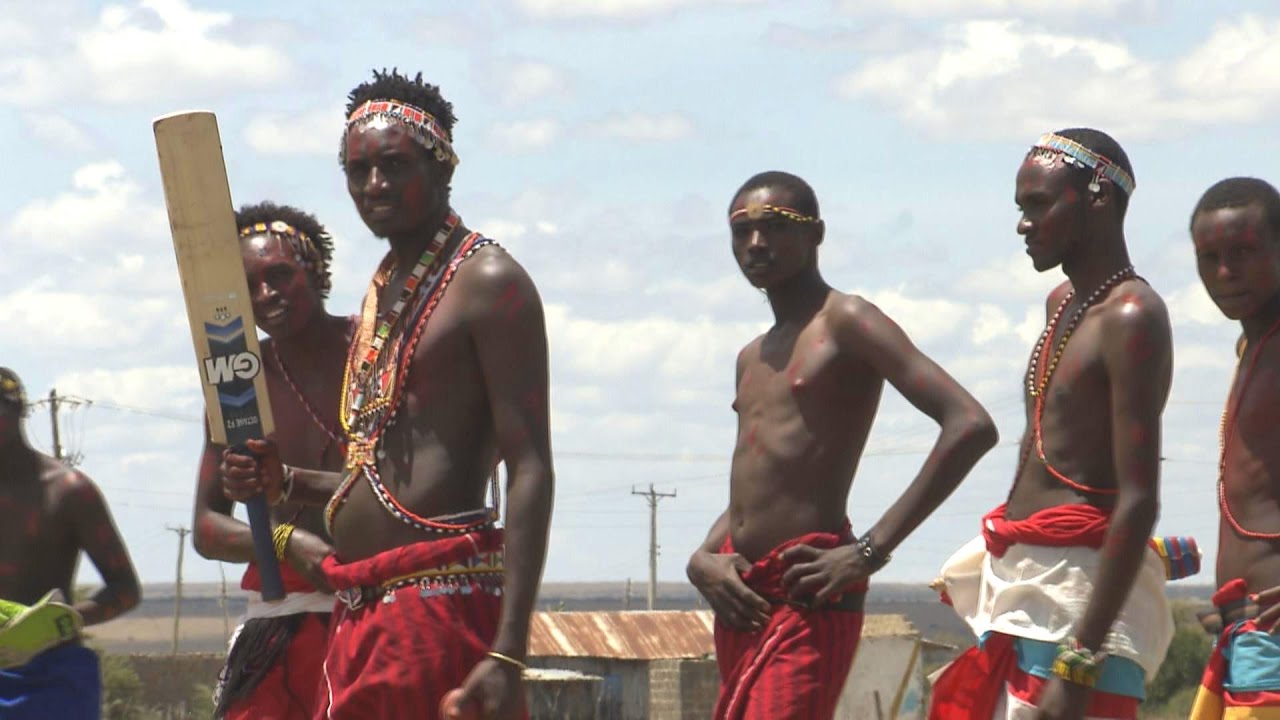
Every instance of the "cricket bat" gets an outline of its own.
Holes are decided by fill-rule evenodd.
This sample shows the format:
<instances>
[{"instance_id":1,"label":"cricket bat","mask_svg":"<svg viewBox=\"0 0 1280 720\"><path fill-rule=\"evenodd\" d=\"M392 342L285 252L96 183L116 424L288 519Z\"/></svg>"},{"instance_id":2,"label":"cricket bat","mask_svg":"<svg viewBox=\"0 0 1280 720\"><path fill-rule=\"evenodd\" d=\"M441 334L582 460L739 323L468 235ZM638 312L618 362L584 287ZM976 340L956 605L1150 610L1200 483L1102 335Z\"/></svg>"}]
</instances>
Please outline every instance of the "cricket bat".
<instances>
[{"instance_id":1,"label":"cricket bat","mask_svg":"<svg viewBox=\"0 0 1280 720\"><path fill-rule=\"evenodd\" d=\"M246 276L238 242L238 235L215 114L203 110L166 115L152 122L170 226L202 385L212 443L243 447L247 440L264 438L273 431L273 420ZM246 503L262 585L263 600L274 601L284 598L283 584L273 546L270 516L264 495L259 495Z\"/></svg>"}]
</instances>

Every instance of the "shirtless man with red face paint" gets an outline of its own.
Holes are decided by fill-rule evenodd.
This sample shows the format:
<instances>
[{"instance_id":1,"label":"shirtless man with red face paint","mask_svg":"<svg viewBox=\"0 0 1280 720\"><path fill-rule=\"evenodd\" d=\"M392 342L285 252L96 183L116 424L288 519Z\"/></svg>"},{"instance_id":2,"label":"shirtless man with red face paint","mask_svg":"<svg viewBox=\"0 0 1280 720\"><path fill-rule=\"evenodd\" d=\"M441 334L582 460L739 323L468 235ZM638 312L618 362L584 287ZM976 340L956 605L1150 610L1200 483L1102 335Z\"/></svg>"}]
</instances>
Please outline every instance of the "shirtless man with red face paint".
<instances>
[{"instance_id":1,"label":"shirtless man with red face paint","mask_svg":"<svg viewBox=\"0 0 1280 720\"><path fill-rule=\"evenodd\" d=\"M993 421L975 399L911 343L901 329L869 301L831 289L818 271L817 254L824 230L813 191L801 178L783 172L765 172L750 178L733 197L728 216L734 256L749 283L765 292L775 315L775 326L741 350L737 364L738 439L732 462L729 506L689 562L688 575L716 611L716 653L723 683L714 716L719 720L831 718L860 639L866 580L887 562L890 554L956 487L998 437ZM849 492L886 381L941 426L939 438L918 476L882 518L856 540L845 514Z\"/></svg>"},{"instance_id":2,"label":"shirtless man with red face paint","mask_svg":"<svg viewBox=\"0 0 1280 720\"><path fill-rule=\"evenodd\" d=\"M348 359L339 415L347 441L346 471L341 475L282 465L271 443L250 443L262 460L230 453L223 459L224 490L235 500L263 491L271 502L286 494L293 501L324 504L336 552L322 567L338 598L324 670L320 718L479 717L505 720L524 716L521 674L526 654L530 618L544 561L553 491L548 415L548 365L543 309L532 280L517 262L493 242L467 230L450 207L450 185L457 159L452 146L453 112L436 87L394 72L378 74L352 92L340 157L352 199L369 230L390 242L390 251L373 277ZM499 489L490 479L500 459L507 467L505 528L497 530L498 500L486 507L486 489Z\"/></svg>"},{"instance_id":3,"label":"shirtless man with red face paint","mask_svg":"<svg viewBox=\"0 0 1280 720\"><path fill-rule=\"evenodd\" d=\"M286 502L271 508L287 596L282 602L263 603L249 525L232 517L233 504L223 494L219 471L223 447L207 443L200 464L193 533L194 548L205 558L250 564L240 585L251 593L248 611L233 639L215 696L217 717L233 720L309 720L315 716L333 596L320 570L322 559L332 552L319 508ZM343 467L343 446L337 412L345 355L352 328L352 320L327 314L324 305L330 286L331 238L316 218L295 208L266 202L241 208L235 215L257 326L269 336L262 344L265 374L276 424L274 439L283 462L335 472Z\"/></svg>"},{"instance_id":4,"label":"shirtless man with red face paint","mask_svg":"<svg viewBox=\"0 0 1280 720\"><path fill-rule=\"evenodd\" d=\"M1201 619L1217 639L1191 717L1195 720L1230 717L1280 717L1280 568L1280 340L1275 337L1280 328L1280 194L1271 184L1257 178L1237 177L1218 182L1204 193L1192 214L1191 229L1199 275L1206 290L1225 317L1240 323L1243 334L1238 345L1239 365L1229 392L1221 428L1222 450L1218 482L1220 526L1216 573L1219 589L1213 599L1216 611Z\"/></svg>"},{"instance_id":5,"label":"shirtless man with red face paint","mask_svg":"<svg viewBox=\"0 0 1280 720\"><path fill-rule=\"evenodd\" d=\"M134 567L99 489L87 476L31 448L22 426L29 407L19 377L7 368L0 368L0 519L0 601L0 625L14 620L24 607L37 605L53 591L57 602L71 597L76 565L81 552L86 552L105 582L104 587L88 599L77 601L57 621L45 621L49 628L35 628L35 635L15 629L11 644L0 630L0 717L16 720L43 720L56 717L71 720L98 718L101 710L101 682L97 654L80 643L79 626L103 623L137 606L141 593Z\"/></svg>"},{"instance_id":6,"label":"shirtless man with red face paint","mask_svg":"<svg viewBox=\"0 0 1280 720\"><path fill-rule=\"evenodd\" d=\"M1127 155L1111 137L1093 129L1070 129L1042 136L1027 154L1017 174L1015 200L1023 215L1016 227L1037 272L1060 267L1068 278L1047 297L1047 326L1033 352L1025 380L1027 427L1009 500L982 519L982 534L945 563L938 586L975 633L980 646L963 655L939 677L932 694L931 718L1134 718L1147 681L1155 675L1174 630L1164 593L1166 577L1199 568L1194 545L1176 539L1159 555L1150 536L1158 515L1161 418L1170 386L1172 363L1171 334L1167 311L1159 295L1136 275L1129 259L1122 223L1135 180Z\"/></svg>"}]
</instances>

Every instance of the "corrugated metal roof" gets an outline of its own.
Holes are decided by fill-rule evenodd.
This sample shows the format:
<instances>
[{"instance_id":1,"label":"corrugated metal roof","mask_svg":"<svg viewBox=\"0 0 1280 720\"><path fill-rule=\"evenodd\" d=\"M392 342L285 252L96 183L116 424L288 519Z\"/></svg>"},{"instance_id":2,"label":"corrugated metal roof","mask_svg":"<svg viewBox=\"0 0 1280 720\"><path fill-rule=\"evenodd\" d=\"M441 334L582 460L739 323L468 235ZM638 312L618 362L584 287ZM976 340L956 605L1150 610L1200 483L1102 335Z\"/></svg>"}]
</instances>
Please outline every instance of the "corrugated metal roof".
<instances>
[{"instance_id":1,"label":"corrugated metal roof","mask_svg":"<svg viewBox=\"0 0 1280 720\"><path fill-rule=\"evenodd\" d=\"M652 612L537 612L532 618L529 640L529 655L539 657L582 657L642 660L703 657L713 652L712 617L709 611L656 611Z\"/></svg>"},{"instance_id":2,"label":"corrugated metal roof","mask_svg":"<svg viewBox=\"0 0 1280 720\"><path fill-rule=\"evenodd\" d=\"M642 611L638 612L536 612L532 618L529 640L529 655L537 657L581 657L643 660L705 657L714 653L713 618L711 611ZM868 637L914 635L919 634L903 614L868 615L864 622L863 635Z\"/></svg>"}]
</instances>

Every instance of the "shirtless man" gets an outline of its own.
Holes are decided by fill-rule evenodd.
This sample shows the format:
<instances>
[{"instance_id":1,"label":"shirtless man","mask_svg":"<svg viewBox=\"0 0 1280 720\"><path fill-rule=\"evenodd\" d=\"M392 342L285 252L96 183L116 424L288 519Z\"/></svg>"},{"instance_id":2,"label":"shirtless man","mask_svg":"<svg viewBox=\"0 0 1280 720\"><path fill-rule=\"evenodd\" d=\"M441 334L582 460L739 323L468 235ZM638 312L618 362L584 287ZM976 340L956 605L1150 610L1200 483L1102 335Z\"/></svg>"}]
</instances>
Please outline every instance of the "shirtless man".
<instances>
[{"instance_id":1,"label":"shirtless man","mask_svg":"<svg viewBox=\"0 0 1280 720\"><path fill-rule=\"evenodd\" d=\"M0 599L6 601L2 620L12 622L17 606L34 606L52 594L53 603L71 597L76 565L82 550L88 554L105 584L92 598L76 602L43 638L24 633L22 645L48 647L32 657L11 658L5 634L11 627L0 629L0 715L8 720L83 719L100 717L101 685L97 654L80 644L79 627L105 622L137 606L141 593L135 570L100 490L89 477L30 447L22 423L29 407L19 378L8 368L0 368L0 518Z\"/></svg>"},{"instance_id":2,"label":"shirtless man","mask_svg":"<svg viewBox=\"0 0 1280 720\"><path fill-rule=\"evenodd\" d=\"M297 502L324 503L336 552L322 567L339 598L325 662L322 717L337 720L378 717L476 717L505 719L523 716L522 674L531 614L544 561L553 490L548 421L548 362L542 305L531 279L520 265L496 244L466 229L450 206L450 183L457 160L452 145L453 112L436 87L395 72L379 72L351 93L340 158L351 197L367 227L391 245L371 284L349 357L340 414L347 440L347 469L340 474L282 465L271 443L251 443L263 461L236 454L224 455L224 489L236 500L264 491L270 503L285 495ZM507 467L506 528L496 530L497 498L486 508L485 490L498 460Z\"/></svg>"},{"instance_id":3,"label":"shirtless man","mask_svg":"<svg viewBox=\"0 0 1280 720\"><path fill-rule=\"evenodd\" d=\"M824 230L813 189L799 177L781 172L765 172L748 179L734 196L728 214L734 256L749 283L765 292L775 315L775 326L742 349L737 360L735 408L739 426L730 479L730 504L688 563L688 576L716 611L715 639L722 684L715 714L717 720L831 718L859 642L867 578L886 564L891 552L955 489L977 460L997 442L996 427L981 405L937 365L919 351L896 324L866 299L833 290L818 272L817 252ZM848 495L886 380L919 410L941 424L940 436L917 477L881 519L855 541L846 514Z\"/></svg>"},{"instance_id":4,"label":"shirtless man","mask_svg":"<svg viewBox=\"0 0 1280 720\"><path fill-rule=\"evenodd\" d=\"M194 547L204 558L249 564L240 586L252 593L248 610L234 636L216 693L217 717L238 720L311 720L315 715L333 596L319 569L322 559L332 552L319 508L284 502L272 508L287 596L283 602L262 603L250 527L232 516L233 504L223 495L218 469L224 447L207 442L201 461L194 515ZM343 450L336 410L352 320L327 314L324 305L330 286L331 237L314 217L294 208L266 202L241 208L235 215L257 326L270 336L261 346L276 430L274 438L283 462L332 471L343 468Z\"/></svg>"},{"instance_id":5,"label":"shirtless man","mask_svg":"<svg viewBox=\"0 0 1280 720\"><path fill-rule=\"evenodd\" d=\"M1017 228L1037 272L1061 267L1068 278L1047 296L1047 326L1032 355L1025 382L1027 427L1009 500L982 519L983 534L954 555L943 568L941 582L956 612L969 623L982 644L953 663L934 685L931 718L1131 718L1172 637L1172 618L1164 597L1165 565L1148 543L1157 518L1161 417L1170 386L1172 359L1170 322L1162 299L1133 271L1122 225L1134 184L1132 167L1120 146L1104 132L1071 128L1039 138L1017 172L1015 200L1022 213Z\"/></svg>"},{"instance_id":6,"label":"shirtless man","mask_svg":"<svg viewBox=\"0 0 1280 720\"><path fill-rule=\"evenodd\" d=\"M1212 601L1217 610L1207 627L1219 637L1191 717L1197 720L1230 717L1280 717L1280 535L1280 446L1276 412L1280 405L1280 342L1273 338L1280 328L1280 193L1261 179L1237 177L1219 181L1205 192L1192 214L1191 229L1199 274L1207 292L1226 318L1240 322L1243 334L1237 349L1240 361L1223 416L1219 484L1220 527L1216 575L1219 588Z\"/></svg>"}]
</instances>

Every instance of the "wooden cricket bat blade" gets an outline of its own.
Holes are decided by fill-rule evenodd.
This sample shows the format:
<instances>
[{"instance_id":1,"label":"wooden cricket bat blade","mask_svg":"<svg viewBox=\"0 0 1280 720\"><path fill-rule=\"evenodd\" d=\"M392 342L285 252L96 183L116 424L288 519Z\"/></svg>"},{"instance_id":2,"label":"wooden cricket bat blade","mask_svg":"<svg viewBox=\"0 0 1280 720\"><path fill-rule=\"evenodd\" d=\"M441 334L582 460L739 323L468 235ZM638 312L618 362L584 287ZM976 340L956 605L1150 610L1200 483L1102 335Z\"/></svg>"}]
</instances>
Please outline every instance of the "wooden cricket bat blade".
<instances>
[{"instance_id":1,"label":"wooden cricket bat blade","mask_svg":"<svg viewBox=\"0 0 1280 720\"><path fill-rule=\"evenodd\" d=\"M243 263L216 118L211 111L192 111L166 115L152 122L170 226L206 408L212 443L242 448L247 440L266 438L273 430L272 414ZM270 517L265 498L260 495L246 503L265 600L272 601L284 598L283 584L273 545Z\"/></svg>"}]
</instances>

